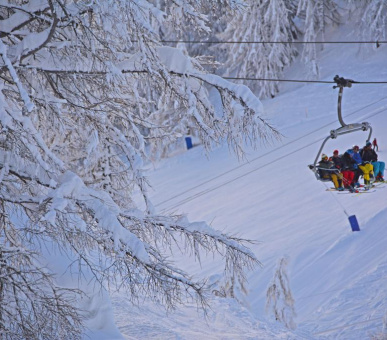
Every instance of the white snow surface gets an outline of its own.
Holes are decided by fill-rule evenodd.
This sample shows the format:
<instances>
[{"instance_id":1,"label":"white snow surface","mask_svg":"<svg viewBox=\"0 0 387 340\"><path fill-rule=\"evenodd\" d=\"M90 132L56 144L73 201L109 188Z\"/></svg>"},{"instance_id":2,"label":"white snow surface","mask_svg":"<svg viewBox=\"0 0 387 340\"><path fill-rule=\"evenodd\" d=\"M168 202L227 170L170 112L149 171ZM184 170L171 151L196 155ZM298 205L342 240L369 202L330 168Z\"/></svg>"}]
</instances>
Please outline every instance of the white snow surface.
<instances>
[{"instance_id":1,"label":"white snow surface","mask_svg":"<svg viewBox=\"0 0 387 340\"><path fill-rule=\"evenodd\" d=\"M317 181L307 165L313 163L323 139L329 135L330 130L340 127L337 117L337 92L328 84L312 84L284 83L277 98L263 101L265 114L284 136L282 141L263 144L256 150L248 149L245 161L239 162L224 144L206 157L203 148L199 146L156 164L148 173L153 187L152 197L156 211L186 213L190 221L206 221L219 230L257 241L251 248L263 265L248 273L248 302L241 306L235 300L213 297L207 319L193 305L187 304L169 313L156 304L145 299L133 307L124 291L116 293L112 299L116 323L124 339L366 339L383 330L383 320L387 311L387 184L370 194L352 195L326 191L332 184ZM320 54L320 80L331 81L336 74L359 81L387 81L387 46L383 45L377 49L362 47L361 53L358 45L325 45ZM367 121L373 126L373 137L377 137L379 145L379 159L387 161L387 85L355 85L351 88L344 88L343 117L348 124ZM295 331L288 330L265 311L266 291L278 262L284 255L289 259L288 275L297 313ZM217 259L203 257L201 265L186 256L176 260L179 265L193 271L198 278L221 274L223 269ZM354 144L364 145L369 132L357 132L328 141L323 151L330 156L335 148L343 152ZM326 40L354 40L353 29L340 27L326 33ZM285 74L285 79L305 79L305 66L296 62ZM346 213L357 217L361 231L352 233Z\"/></svg>"}]
</instances>

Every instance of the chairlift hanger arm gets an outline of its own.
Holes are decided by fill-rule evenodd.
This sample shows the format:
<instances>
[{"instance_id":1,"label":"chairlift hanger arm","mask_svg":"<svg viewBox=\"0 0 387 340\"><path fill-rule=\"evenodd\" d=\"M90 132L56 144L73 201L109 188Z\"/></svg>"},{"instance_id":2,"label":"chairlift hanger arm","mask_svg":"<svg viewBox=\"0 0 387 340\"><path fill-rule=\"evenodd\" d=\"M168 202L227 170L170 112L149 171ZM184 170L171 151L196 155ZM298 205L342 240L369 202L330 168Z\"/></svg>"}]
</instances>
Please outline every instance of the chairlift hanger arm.
<instances>
[{"instance_id":1,"label":"chairlift hanger arm","mask_svg":"<svg viewBox=\"0 0 387 340\"><path fill-rule=\"evenodd\" d=\"M338 118L341 125L343 127L347 125L343 120L342 115L341 105L342 101L343 91L344 87L352 87L352 83L354 83L354 80L350 79L346 79L337 75L334 78L334 80L337 85L332 87L335 89L338 87L339 87L338 101Z\"/></svg>"},{"instance_id":2,"label":"chairlift hanger arm","mask_svg":"<svg viewBox=\"0 0 387 340\"><path fill-rule=\"evenodd\" d=\"M318 152L313 165L309 166L315 174L315 175L318 180L322 180L319 175L317 165L322 151L326 143L330 139L334 139L341 135L350 133L358 131L365 131L370 130L368 137L367 142L371 140L372 132L372 128L368 122L349 124L345 124L342 117L342 112L341 107L343 92L344 87L352 87L352 84L357 82L351 79L346 79L337 75L334 77L334 81L337 85L333 86L334 89L339 88L338 101L338 119L342 127L330 131L330 135L325 138Z\"/></svg>"},{"instance_id":3,"label":"chairlift hanger arm","mask_svg":"<svg viewBox=\"0 0 387 340\"><path fill-rule=\"evenodd\" d=\"M357 124L347 124L343 121L342 114L342 103L343 91L344 87L348 87L348 88L352 87L352 84L357 82L351 79L347 79L343 77L336 75L333 80L337 85L332 87L335 89L339 86L338 103L338 119L342 127L336 130L332 130L331 133L332 138L336 138L340 134L348 133L361 130L365 131L370 130L370 134L367 140L368 142L371 138L372 134L372 129L369 123L365 122L361 124L355 123Z\"/></svg>"}]
</instances>

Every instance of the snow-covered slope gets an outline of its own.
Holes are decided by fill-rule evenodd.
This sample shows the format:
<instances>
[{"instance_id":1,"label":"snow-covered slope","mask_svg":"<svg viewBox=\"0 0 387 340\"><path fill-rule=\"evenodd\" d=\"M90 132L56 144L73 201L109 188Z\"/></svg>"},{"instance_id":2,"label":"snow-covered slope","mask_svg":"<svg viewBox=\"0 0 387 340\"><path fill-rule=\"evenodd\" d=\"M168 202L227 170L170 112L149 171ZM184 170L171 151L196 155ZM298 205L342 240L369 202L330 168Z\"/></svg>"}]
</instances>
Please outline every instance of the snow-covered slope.
<instances>
[{"instance_id":1,"label":"snow-covered slope","mask_svg":"<svg viewBox=\"0 0 387 340\"><path fill-rule=\"evenodd\" d=\"M271 121L283 134L283 141L262 145L256 150L248 149L246 161L240 162L230 154L227 146L221 146L206 157L201 146L162 162L149 171L149 177L154 189L153 201L158 211L186 213L190 220L205 220L218 229L258 241L252 248L264 266L248 273L249 292L243 307L233 300L215 298L207 319L193 306L185 306L170 314L146 300L134 307L126 300L124 292L119 292L113 300L117 325L127 339L271 339L291 338L298 339L364 339L382 330L387 298L387 186L372 193L357 196L325 191L329 185L317 181L306 165L312 163L322 142L331 129L340 127L336 114L337 92L328 84L284 84L280 95L273 99L264 101L264 108ZM321 80L332 80L336 74L359 81L387 81L387 46L360 50L358 45L327 45L320 53ZM387 162L387 85L358 85L344 89L343 110L346 123L369 121L373 128L373 136L378 138L380 159ZM265 312L266 291L278 262L285 255L289 260L288 272L297 314L295 331L288 331ZM368 133L358 132L328 142L324 151L330 156L335 148L343 152L354 144L363 146ZM197 269L197 275L209 276L221 273L222 269L211 259L203 259L201 266L184 258L180 261ZM326 40L353 40L353 30L340 28L326 35ZM288 79L305 79L304 65L296 64L285 74ZM357 215L361 231L356 233L351 232L347 215Z\"/></svg>"}]
</instances>

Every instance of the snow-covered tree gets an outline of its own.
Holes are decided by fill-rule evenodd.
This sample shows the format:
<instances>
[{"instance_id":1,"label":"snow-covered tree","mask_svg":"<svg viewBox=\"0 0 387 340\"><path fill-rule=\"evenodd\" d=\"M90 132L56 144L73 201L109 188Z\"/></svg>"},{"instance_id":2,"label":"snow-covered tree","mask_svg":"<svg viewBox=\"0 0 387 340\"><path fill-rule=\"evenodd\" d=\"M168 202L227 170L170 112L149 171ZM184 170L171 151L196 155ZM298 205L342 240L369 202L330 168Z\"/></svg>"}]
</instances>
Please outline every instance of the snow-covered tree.
<instances>
[{"instance_id":1,"label":"snow-covered tree","mask_svg":"<svg viewBox=\"0 0 387 340\"><path fill-rule=\"evenodd\" d=\"M273 79L277 79L281 77L284 67L290 64L296 54L296 50L292 43L278 44L270 42L292 42L296 36L297 31L292 20L291 1L281 0L262 1L248 1L246 6L242 11L231 20L225 32L219 35L220 40L240 42L266 42L268 43L251 44L247 43L241 44L224 44L222 48L226 51L227 57L225 64L226 73L231 76L239 77ZM278 91L278 82L270 82L264 81L254 82L248 81L248 85L262 97L274 96Z\"/></svg>"},{"instance_id":2,"label":"snow-covered tree","mask_svg":"<svg viewBox=\"0 0 387 340\"><path fill-rule=\"evenodd\" d=\"M387 1L383 0L368 0L366 2L361 21L360 30L362 36L365 40L372 39L378 41L382 40L386 40L387 36Z\"/></svg>"},{"instance_id":3,"label":"snow-covered tree","mask_svg":"<svg viewBox=\"0 0 387 340\"><path fill-rule=\"evenodd\" d=\"M304 63L308 66L310 74L314 77L318 77L319 73L317 58L317 45L312 42L325 40L324 35L327 25L338 24L340 23L340 17L338 12L337 5L334 0L300 0L298 4L297 15L303 19L303 39L306 43L303 48L301 57Z\"/></svg>"},{"instance_id":4,"label":"snow-covered tree","mask_svg":"<svg viewBox=\"0 0 387 340\"><path fill-rule=\"evenodd\" d=\"M58 287L50 273L40 265L37 254L26 247L28 240L20 240L20 236L27 236L15 231L19 228L10 228L9 216L3 213L6 202L2 202L0 229L0 333L0 339L51 339L55 338L62 339L79 339L80 335L82 320L75 306L75 298L80 296L78 291Z\"/></svg>"},{"instance_id":5,"label":"snow-covered tree","mask_svg":"<svg viewBox=\"0 0 387 340\"><path fill-rule=\"evenodd\" d=\"M249 307L248 296L248 291L246 285L244 285L244 281L239 278L222 276L223 275L214 275L209 278L209 286L213 294L216 296L224 298L231 298L236 300L242 305Z\"/></svg>"},{"instance_id":6,"label":"snow-covered tree","mask_svg":"<svg viewBox=\"0 0 387 340\"><path fill-rule=\"evenodd\" d=\"M287 269L288 259L285 257L279 261L273 279L268 288L267 293L267 299L266 310L272 312L276 320L284 324L287 328L291 329L295 329L296 325L295 324L294 319L296 315L294 305L294 299L291 290L287 273Z\"/></svg>"},{"instance_id":7,"label":"snow-covered tree","mask_svg":"<svg viewBox=\"0 0 387 340\"><path fill-rule=\"evenodd\" d=\"M78 333L80 317L71 309L71 292L62 293L56 285L55 277L39 263L40 248L53 241L62 251L77 257L79 268L87 268L102 285L108 282L126 288L132 300L144 293L172 308L188 296L205 305L205 285L171 263L168 257L168 248L181 241L182 252L192 252L198 259L203 250L223 254L229 275L243 279L243 270L257 263L255 256L244 244L244 240L221 233L201 222L190 223L182 216L160 216L154 210L147 194L148 183L142 169L152 149L155 155L188 128L195 129L207 148L226 138L238 154L246 140L264 138L277 133L263 120L261 103L247 87L230 83L219 77L204 72L198 62L174 48L161 46L157 28L168 18L169 8L162 11L150 2L142 0L88 1L56 0L14 0L0 2L0 225L0 294L2 298L0 317L2 332L9 338L24 337L24 330L12 325L12 314L7 314L6 303L12 303L22 322L41 324L34 315L21 316L26 307L35 312L53 313L52 334ZM173 6L195 26L204 27L205 19L200 13L200 1L173 1ZM56 310L50 309L33 296L41 294L55 305ZM133 197L133 192L140 192L145 208L140 210ZM29 295L28 305L19 305L24 293ZM3 277L11 270L20 271L12 279ZM177 27L181 21L179 15L171 15ZM64 320L69 309L74 320ZM35 280L39 287L29 284Z\"/></svg>"}]
</instances>

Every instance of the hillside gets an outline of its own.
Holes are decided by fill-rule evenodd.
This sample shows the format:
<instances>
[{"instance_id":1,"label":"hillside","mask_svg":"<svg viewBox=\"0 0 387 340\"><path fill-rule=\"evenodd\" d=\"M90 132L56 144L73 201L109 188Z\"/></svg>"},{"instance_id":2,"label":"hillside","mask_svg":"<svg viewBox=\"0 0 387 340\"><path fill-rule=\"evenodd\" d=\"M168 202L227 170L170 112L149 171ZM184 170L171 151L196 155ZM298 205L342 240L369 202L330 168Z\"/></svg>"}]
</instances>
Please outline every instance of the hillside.
<instances>
[{"instance_id":1,"label":"hillside","mask_svg":"<svg viewBox=\"0 0 387 340\"><path fill-rule=\"evenodd\" d=\"M158 212L185 213L191 221L207 221L216 229L257 241L251 248L264 265L248 273L249 291L243 306L230 299L214 298L207 319L192 304L167 314L164 309L142 300L136 308L126 301L124 292L117 293L113 300L116 322L121 333L128 339L319 339L366 339L383 329L383 319L386 314L387 240L387 186L372 193L357 196L325 191L329 185L317 181L306 165L313 162L322 141L332 129L340 127L336 112L337 92L328 84L301 84L283 83L279 96L263 102L266 115L283 135L282 140L262 144L255 150L247 148L246 160L238 161L229 151L227 145L221 145L206 157L203 148L199 146L163 161L150 168L148 175L153 187L152 200ZM359 81L387 81L387 45L376 49L350 45L326 45L319 55L321 72L320 80L332 80L336 74ZM373 126L373 137L379 138L379 159L387 161L387 85L372 85L360 84L344 90L343 108L344 118L347 123L368 121ZM295 303L297 329L289 331L265 312L266 292L278 262L284 255L289 259L288 274ZM328 142L324 151L330 156L335 148L343 152L354 144L364 145L368 133L358 132ZM222 274L216 260L203 258L201 266L185 258L180 260L183 266L195 267L198 277ZM354 27L345 27L326 33L326 40L351 40ZM304 66L296 62L285 74L286 79L305 79ZM346 213L357 217L362 231L355 233L351 232Z\"/></svg>"}]
</instances>

